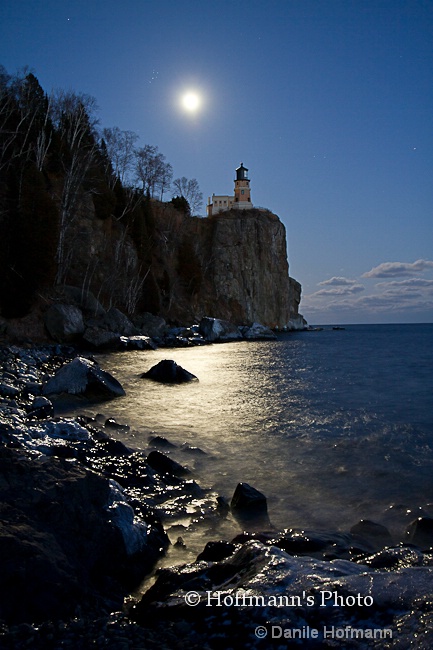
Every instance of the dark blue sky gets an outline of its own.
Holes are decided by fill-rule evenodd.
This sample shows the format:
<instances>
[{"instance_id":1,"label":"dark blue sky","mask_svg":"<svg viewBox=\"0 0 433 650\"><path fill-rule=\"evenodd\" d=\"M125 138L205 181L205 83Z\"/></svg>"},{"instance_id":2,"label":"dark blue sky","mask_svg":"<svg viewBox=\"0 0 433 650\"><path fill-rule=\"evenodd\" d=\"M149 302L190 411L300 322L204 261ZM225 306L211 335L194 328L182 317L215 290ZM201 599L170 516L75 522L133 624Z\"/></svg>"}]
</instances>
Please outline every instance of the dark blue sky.
<instances>
[{"instance_id":1,"label":"dark blue sky","mask_svg":"<svg viewBox=\"0 0 433 650\"><path fill-rule=\"evenodd\" d=\"M155 144L173 166L175 176L196 177L204 195L232 193L234 170L242 160L250 172L253 204L271 209L280 216L287 229L290 272L303 286L302 312L310 323L389 322L433 321L433 4L431 0L237 0L101 1L3 0L0 6L0 61L11 74L28 64L46 91L61 87L91 94L97 98L101 126L116 126L139 133L139 145ZM202 94L203 107L194 117L181 110L179 100L183 91L192 88Z\"/></svg>"}]
</instances>

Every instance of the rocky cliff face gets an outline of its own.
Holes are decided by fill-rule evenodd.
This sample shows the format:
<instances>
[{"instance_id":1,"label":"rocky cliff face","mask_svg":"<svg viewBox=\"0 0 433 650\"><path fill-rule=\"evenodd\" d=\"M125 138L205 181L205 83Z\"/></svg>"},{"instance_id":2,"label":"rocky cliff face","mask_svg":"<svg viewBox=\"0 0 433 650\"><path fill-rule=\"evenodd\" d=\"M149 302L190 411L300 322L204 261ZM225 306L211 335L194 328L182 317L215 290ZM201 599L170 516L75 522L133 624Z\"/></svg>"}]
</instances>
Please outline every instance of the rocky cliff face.
<instances>
[{"instance_id":1,"label":"rocky cliff face","mask_svg":"<svg viewBox=\"0 0 433 650\"><path fill-rule=\"evenodd\" d=\"M115 307L132 317L147 312L159 315L172 324L191 324L206 316L228 320L238 325L250 325L255 321L272 328L301 329L305 324L298 311L302 286L289 275L285 227L276 215L267 210L229 211L207 219L188 216L170 204L152 200L130 221L117 220L113 216L102 220L97 217L89 201L71 232L68 247L69 269L64 282L84 296L90 291L106 309ZM45 312L51 302L58 302L59 288L47 287L38 294L44 299L32 309Z\"/></svg>"},{"instance_id":2,"label":"rocky cliff face","mask_svg":"<svg viewBox=\"0 0 433 650\"><path fill-rule=\"evenodd\" d=\"M199 320L204 314L225 319L238 324L250 324L257 321L269 327L284 327L295 328L303 326L303 319L298 313L301 291L301 284L289 277L285 228L277 216L269 211L254 209L247 211L232 210L207 219L188 218L175 222L171 221L171 231L155 211L155 221L159 234L154 252L153 270L156 284L167 291L161 301L160 314L166 318L182 320ZM162 253L164 247L170 249L169 262Z\"/></svg>"},{"instance_id":3,"label":"rocky cliff face","mask_svg":"<svg viewBox=\"0 0 433 650\"><path fill-rule=\"evenodd\" d=\"M297 283L290 281L287 254L285 228L276 215L266 211L252 210L250 211L234 211L221 214L211 220L212 233L209 254L211 262L209 274L213 290L213 301L221 317L238 322L252 322L257 321L271 327L280 327L287 326L292 316L298 316L297 297L294 290Z\"/></svg>"}]
</instances>

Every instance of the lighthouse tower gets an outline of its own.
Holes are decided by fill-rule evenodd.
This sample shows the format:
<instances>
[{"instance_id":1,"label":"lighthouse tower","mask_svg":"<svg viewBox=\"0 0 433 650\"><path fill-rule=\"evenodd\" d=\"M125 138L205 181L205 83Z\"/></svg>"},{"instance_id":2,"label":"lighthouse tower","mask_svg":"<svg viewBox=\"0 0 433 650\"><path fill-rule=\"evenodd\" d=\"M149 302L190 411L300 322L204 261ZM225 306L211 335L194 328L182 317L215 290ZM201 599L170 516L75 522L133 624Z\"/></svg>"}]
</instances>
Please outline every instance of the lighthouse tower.
<instances>
[{"instance_id":1,"label":"lighthouse tower","mask_svg":"<svg viewBox=\"0 0 433 650\"><path fill-rule=\"evenodd\" d=\"M242 162L241 165L235 170L236 174L234 194L234 199L235 205L232 207L239 209L248 209L252 207L251 201L250 190L250 181L248 178L248 169L243 166Z\"/></svg>"},{"instance_id":2,"label":"lighthouse tower","mask_svg":"<svg viewBox=\"0 0 433 650\"><path fill-rule=\"evenodd\" d=\"M214 194L208 198L207 211L207 216L213 216L222 212L234 209L251 209L253 206L251 202L250 189L250 181L248 177L248 169L243 166L243 162L236 170L236 177L235 182L234 195L216 195Z\"/></svg>"}]
</instances>

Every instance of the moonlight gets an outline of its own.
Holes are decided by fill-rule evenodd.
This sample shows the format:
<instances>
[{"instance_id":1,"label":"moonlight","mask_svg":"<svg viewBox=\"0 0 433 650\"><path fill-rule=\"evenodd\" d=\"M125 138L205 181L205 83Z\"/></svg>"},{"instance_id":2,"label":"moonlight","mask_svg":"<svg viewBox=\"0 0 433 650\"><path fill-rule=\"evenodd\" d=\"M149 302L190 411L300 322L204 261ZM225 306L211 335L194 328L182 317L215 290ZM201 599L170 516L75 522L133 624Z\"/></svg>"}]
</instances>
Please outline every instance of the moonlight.
<instances>
[{"instance_id":1,"label":"moonlight","mask_svg":"<svg viewBox=\"0 0 433 650\"><path fill-rule=\"evenodd\" d=\"M193 91L189 91L184 94L181 101L183 108L187 111L191 113L195 113L199 109L201 105L201 98L197 93Z\"/></svg>"}]
</instances>

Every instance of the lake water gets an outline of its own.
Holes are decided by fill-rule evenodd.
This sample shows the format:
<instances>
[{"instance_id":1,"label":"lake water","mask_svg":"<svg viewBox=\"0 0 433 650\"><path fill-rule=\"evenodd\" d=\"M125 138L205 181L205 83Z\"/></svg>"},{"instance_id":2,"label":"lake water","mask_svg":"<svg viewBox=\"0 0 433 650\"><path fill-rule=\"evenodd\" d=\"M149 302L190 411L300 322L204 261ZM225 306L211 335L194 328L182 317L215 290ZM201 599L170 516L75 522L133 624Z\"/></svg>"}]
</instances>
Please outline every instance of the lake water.
<instances>
[{"instance_id":1,"label":"lake water","mask_svg":"<svg viewBox=\"0 0 433 650\"><path fill-rule=\"evenodd\" d=\"M267 496L270 519L276 528L300 527L309 529L348 530L361 519L370 519L388 526L397 541L402 539L405 526L421 513L433 514L433 325L373 325L347 326L341 331L327 327L320 331L281 334L276 342L241 342L184 349L130 352L98 356L99 363L123 384L127 396L103 405L107 415L131 426L131 432L116 434L128 445L146 449L151 430L179 446L185 442L206 452L206 456L186 455L179 450L173 457L193 469L198 482L230 499L239 481L248 482ZM199 382L176 386L162 385L139 378L141 374L164 358L173 359L199 378ZM220 537L240 531L232 521L232 530L220 530Z\"/></svg>"}]
</instances>

